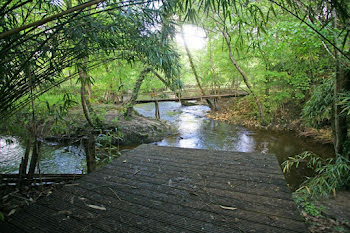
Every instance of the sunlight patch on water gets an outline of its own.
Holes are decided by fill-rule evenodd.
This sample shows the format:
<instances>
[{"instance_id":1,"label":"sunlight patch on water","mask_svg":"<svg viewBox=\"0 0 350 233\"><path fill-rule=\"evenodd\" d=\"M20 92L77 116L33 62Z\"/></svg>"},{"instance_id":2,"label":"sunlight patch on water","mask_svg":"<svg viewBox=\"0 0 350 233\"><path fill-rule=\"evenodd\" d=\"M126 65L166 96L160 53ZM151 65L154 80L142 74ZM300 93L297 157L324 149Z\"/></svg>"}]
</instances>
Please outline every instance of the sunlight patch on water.
<instances>
[{"instance_id":1,"label":"sunlight patch on water","mask_svg":"<svg viewBox=\"0 0 350 233\"><path fill-rule=\"evenodd\" d=\"M84 152L80 146L73 146L63 147L59 145L52 145L42 144L40 151L40 163L39 161L40 172L48 174L53 173L53 174L64 173L81 173L86 170L86 163L85 156ZM24 156L25 150L19 139L12 137L8 137L2 136L0 139L0 173L18 173L19 166L21 161L21 158Z\"/></svg>"},{"instance_id":2,"label":"sunlight patch on water","mask_svg":"<svg viewBox=\"0 0 350 233\"><path fill-rule=\"evenodd\" d=\"M20 144L17 138L13 137L9 137L3 136L5 137L0 137L0 173L10 173L17 172L18 170L21 159L24 153L24 149L23 148Z\"/></svg>"}]
</instances>

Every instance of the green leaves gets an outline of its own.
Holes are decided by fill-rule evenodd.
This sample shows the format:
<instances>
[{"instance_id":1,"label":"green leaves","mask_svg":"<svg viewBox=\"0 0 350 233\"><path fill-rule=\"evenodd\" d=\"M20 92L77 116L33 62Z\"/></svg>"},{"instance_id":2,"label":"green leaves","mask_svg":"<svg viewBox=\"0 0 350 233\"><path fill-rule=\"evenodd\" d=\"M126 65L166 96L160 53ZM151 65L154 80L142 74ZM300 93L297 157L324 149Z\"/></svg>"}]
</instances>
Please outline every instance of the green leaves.
<instances>
[{"instance_id":1,"label":"green leaves","mask_svg":"<svg viewBox=\"0 0 350 233\"><path fill-rule=\"evenodd\" d=\"M340 188L345 187L350 184L350 179L349 175L350 171L350 161L344 156L339 155L336 159L331 158L329 159L322 159L318 156L311 152L307 152L307 151L295 156L289 157L286 161L282 163L283 172L289 172L292 167L298 167L301 163L314 171L314 176L307 179L296 192L299 194L311 197L312 198L317 198L327 196L332 193L335 195L336 193L336 189Z\"/></svg>"},{"instance_id":2,"label":"green leaves","mask_svg":"<svg viewBox=\"0 0 350 233\"><path fill-rule=\"evenodd\" d=\"M328 79L322 84L315 88L312 94L310 99L305 104L302 112L302 116L308 125L314 127L319 128L326 125L329 125L330 123L332 111L332 105L334 100L333 89L334 82L332 79Z\"/></svg>"},{"instance_id":3,"label":"green leaves","mask_svg":"<svg viewBox=\"0 0 350 233\"><path fill-rule=\"evenodd\" d=\"M63 70L74 65L79 59L89 56L94 56L94 60L90 61L87 68L91 67L108 59L122 59L130 62L140 61L150 65L162 71L169 77L178 75L178 57L171 44L171 39L174 34L174 24L169 14L173 9L174 5L173 1L169 1L162 6L156 8L152 3L121 1L106 1L97 8L91 7L87 10L79 11L59 17L56 21L49 21L42 26L29 29L5 38L0 45L0 56L2 57L0 69L0 114L4 114L16 109L28 102L27 94L30 90L40 95L44 90L61 82L65 79L62 75ZM0 13L1 17L0 24L0 31L6 31L38 20L42 17L61 12L65 8L70 8L72 5L71 1L62 1L58 4L54 4L50 1L36 1L15 7L18 2L0 6ZM28 72L23 72L30 63L31 73L31 83L29 83Z\"/></svg>"}]
</instances>

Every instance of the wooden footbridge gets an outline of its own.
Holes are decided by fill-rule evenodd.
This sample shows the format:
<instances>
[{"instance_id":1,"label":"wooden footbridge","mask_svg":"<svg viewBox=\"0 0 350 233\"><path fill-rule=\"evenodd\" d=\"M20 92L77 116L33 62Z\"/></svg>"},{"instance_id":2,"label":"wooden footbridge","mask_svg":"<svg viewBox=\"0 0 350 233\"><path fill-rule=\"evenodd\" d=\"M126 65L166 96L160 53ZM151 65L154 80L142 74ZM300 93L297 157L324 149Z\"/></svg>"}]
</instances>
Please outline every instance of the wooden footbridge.
<instances>
[{"instance_id":1,"label":"wooden footbridge","mask_svg":"<svg viewBox=\"0 0 350 233\"><path fill-rule=\"evenodd\" d=\"M160 102L170 102L174 101L177 102L184 101L201 100L199 101L213 99L215 102L217 99L224 98L243 97L248 95L249 94L245 91L238 91L234 93L224 94L213 95L193 96L189 97L173 98L160 98L156 99L138 100L134 102L138 104L146 103L150 103L154 102L155 106L155 117L156 119L160 119L159 101Z\"/></svg>"},{"instance_id":2,"label":"wooden footbridge","mask_svg":"<svg viewBox=\"0 0 350 233\"><path fill-rule=\"evenodd\" d=\"M135 102L139 104L144 103L158 102L181 101L202 100L207 99L229 98L238 97L243 97L248 95L248 93L244 91L238 91L240 92L227 94L213 95L194 96L192 97L181 97L181 99L177 98L167 98L142 100L138 100Z\"/></svg>"},{"instance_id":3,"label":"wooden footbridge","mask_svg":"<svg viewBox=\"0 0 350 233\"><path fill-rule=\"evenodd\" d=\"M50 195L23 209L9 218L7 222L0 223L0 232L146 232L219 232L223 233L234 232L306 232L306 227L297 210L275 156L262 154L161 147L153 145L142 145L97 171L85 176L74 183L66 186Z\"/></svg>"}]
</instances>

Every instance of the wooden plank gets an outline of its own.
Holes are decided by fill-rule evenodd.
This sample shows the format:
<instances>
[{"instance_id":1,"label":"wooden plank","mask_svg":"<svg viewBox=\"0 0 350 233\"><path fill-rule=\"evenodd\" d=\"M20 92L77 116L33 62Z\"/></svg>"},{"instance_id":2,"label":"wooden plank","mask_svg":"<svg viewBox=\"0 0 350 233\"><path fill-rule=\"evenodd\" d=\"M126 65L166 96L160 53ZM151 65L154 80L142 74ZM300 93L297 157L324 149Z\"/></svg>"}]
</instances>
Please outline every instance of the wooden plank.
<instances>
[{"instance_id":1,"label":"wooden plank","mask_svg":"<svg viewBox=\"0 0 350 233\"><path fill-rule=\"evenodd\" d=\"M256 172L252 172L249 170L244 170L240 171L232 170L227 171L225 170L219 171L205 170L203 169L199 175L204 179L209 181L215 179L218 183L222 183L227 186L227 182L231 180L246 181L279 185L285 187L285 181L279 176L263 173ZM178 166L173 165L169 167L165 165L161 166L152 166L152 162L146 163L148 162L140 163L135 163L129 160L126 166L119 165L115 165L106 167L112 169L117 169L125 174L132 173L132 175L147 173L148 174L154 174L158 172L162 172L166 171L170 175L176 176L179 173L184 173L188 171L188 167Z\"/></svg>"},{"instance_id":2,"label":"wooden plank","mask_svg":"<svg viewBox=\"0 0 350 233\"><path fill-rule=\"evenodd\" d=\"M187 219L174 214L165 212L161 210L159 211L154 211L154 208L148 206L144 199L143 201L138 203L132 202L120 201L114 196L109 197L103 193L100 195L90 190L86 191L77 187L70 193L75 196L74 207L79 208L80 210L89 210L98 214L96 217L99 219L93 223L100 227L100 219L119 219L117 217L119 214L130 221L131 226L138 222L142 225L142 230L150 232L177 232L181 231L190 232L196 232L203 227L210 227L208 224L197 221L190 221ZM66 205L69 209L69 200L71 200L72 195L67 195L67 193L60 192L56 194L63 196L63 200L59 205ZM100 211L87 207L88 202L98 206L102 206L106 207L107 211ZM223 231L216 231L219 232L227 232L228 228ZM56 199L62 199L61 197Z\"/></svg>"},{"instance_id":3,"label":"wooden plank","mask_svg":"<svg viewBox=\"0 0 350 233\"><path fill-rule=\"evenodd\" d=\"M260 232L289 232L289 230L284 228L278 228L272 227L264 222L264 218L259 221L262 223L256 223L252 221L247 221L243 219L238 220L229 216L225 217L214 212L203 211L186 206L179 205L178 203L172 204L167 201L163 201L158 198L154 199L150 199L149 197L136 194L131 195L128 193L119 192L119 196L122 201L111 207L116 208L122 208L127 203L125 207L122 211L135 211L136 213L148 211L147 216L156 220L164 221L168 225L173 225L180 231L182 226L185 228L181 230L197 232L202 232L197 230L200 229L205 230L207 232L230 232L230 229L248 231L254 229ZM115 199L114 193L110 192L109 193L105 192L106 187L101 187L104 189L91 189L92 183L85 183L85 188L91 188L80 193L82 195L95 201L99 200L101 204L106 204L110 202L113 204ZM239 221L245 226L236 226ZM255 218L251 214L250 218ZM75 191L81 187L80 185Z\"/></svg>"},{"instance_id":4,"label":"wooden plank","mask_svg":"<svg viewBox=\"0 0 350 233\"><path fill-rule=\"evenodd\" d=\"M230 164L237 162L259 164L259 163L271 165L273 167L280 173L279 164L274 155L253 153L231 152L217 150L213 151L209 150L191 149L189 152L187 148L176 148L151 145L146 146L142 145L133 150L133 157L140 154L144 157L169 159L196 160L201 163L207 161L216 162L216 163L220 162Z\"/></svg>"},{"instance_id":5,"label":"wooden plank","mask_svg":"<svg viewBox=\"0 0 350 233\"><path fill-rule=\"evenodd\" d=\"M212 188L216 188L219 190L236 191L240 192L253 194L257 194L261 196L265 196L285 199L287 200L291 200L289 188L286 186L277 185L265 183L261 183L245 181L237 181L229 185L226 183L222 184L215 182L208 183L205 187ZM154 182L160 184L164 183L163 175L169 171L167 169L163 169L159 167L157 173L143 174L134 169L131 171L135 171L132 173L138 173L135 175L135 179L141 179L145 181ZM195 177L196 173L193 176L187 177L194 181L194 185L201 185L206 180L202 180ZM185 170L181 171L175 176L172 178L177 178L186 177L187 171ZM116 170L111 169L110 174L116 173ZM117 173L121 177L125 177L125 174ZM104 173L108 172L107 170L103 170ZM230 181L228 178L226 182ZM175 180L171 181L175 183Z\"/></svg>"},{"instance_id":6,"label":"wooden plank","mask_svg":"<svg viewBox=\"0 0 350 233\"><path fill-rule=\"evenodd\" d=\"M254 205L259 204L266 206L270 206L274 210L277 208L295 210L295 204L292 200L288 199L287 200L268 196L263 196L258 194L244 193L238 191L226 190L221 190L205 187L206 189L205 191L211 195L216 196L220 198L226 198L243 202L250 202L254 204ZM129 184L124 185L129 186L136 182L141 185L145 188L150 185L155 185L159 188L169 183L167 181L161 182L157 182L153 179L148 179L144 177L132 178L133 174L130 174L128 178L115 171L111 175L101 176L101 175L95 177L99 177L99 179L108 181L110 180L113 182L114 177L117 176L117 180L121 185L122 181L129 182ZM180 190L184 191L193 195L203 192L202 187L197 189L189 188L178 186L174 186L172 190ZM91 176L84 178L84 181L90 182ZM105 172L102 173L105 174Z\"/></svg>"},{"instance_id":7,"label":"wooden plank","mask_svg":"<svg viewBox=\"0 0 350 233\"><path fill-rule=\"evenodd\" d=\"M62 214L57 211L54 211L49 208L40 205L37 203L31 205L24 209L19 213L12 216L10 221L18 227L22 229L22 232L58 232L56 233L65 232L74 232L72 229L75 229L75 232L98 232L102 232L100 230L90 227L90 224L86 223L81 223L75 219L69 217L63 213Z\"/></svg>"},{"instance_id":8,"label":"wooden plank","mask_svg":"<svg viewBox=\"0 0 350 233\"><path fill-rule=\"evenodd\" d=\"M249 94L246 92L239 92L241 93L234 94L230 94L214 95L210 95L191 97L182 97L181 99L182 101L199 100L205 99L220 98L224 98L241 97L246 96ZM138 104L142 103L159 102L167 102L174 101L178 102L180 100L177 98L163 98L165 99L161 99L143 100L137 100L136 103Z\"/></svg>"},{"instance_id":9,"label":"wooden plank","mask_svg":"<svg viewBox=\"0 0 350 233\"><path fill-rule=\"evenodd\" d=\"M159 147L152 145L143 145L114 161L100 170L91 173L76 181L74 185L68 185L11 217L5 227L11 231L12 228L26 232L223 232L306 232L305 226L297 210L276 159L270 155L237 153L214 151Z\"/></svg>"},{"instance_id":10,"label":"wooden plank","mask_svg":"<svg viewBox=\"0 0 350 233\"><path fill-rule=\"evenodd\" d=\"M261 165L255 166L251 164L238 162L230 164L226 164L218 161L216 162L207 161L203 162L199 162L198 165L195 160L167 159L144 156L140 154L136 154L132 157L126 157L128 156L123 157L123 160L116 163L111 164L111 166L117 165L121 165L124 163L137 166L141 164L149 164L154 167L163 166L173 166L179 168L200 168L205 169L209 171L222 172L224 171L230 174L237 174L238 170L239 171L244 174L244 171L248 171L249 174L254 173L258 173L275 177L278 177L284 181L284 177L281 172L280 168L271 168L267 166Z\"/></svg>"},{"instance_id":11,"label":"wooden plank","mask_svg":"<svg viewBox=\"0 0 350 233\"><path fill-rule=\"evenodd\" d=\"M276 212L276 207L286 210L295 210L295 204L292 200L278 199L268 196L263 199L261 195L245 193L229 190L213 188L197 184L193 185L194 184L177 184L175 180L170 189L168 186L168 180L164 180L159 182L155 182L154 179L147 179L144 177L135 178L122 176L118 173L110 173L104 176L99 176L96 179L104 180L106 184L111 185L120 185L120 187L137 187L142 190L144 189L148 192L154 189L167 193L177 192L178 191L187 193L195 196L207 194L216 199L236 201L247 207L254 206L252 209L256 208L257 205L261 205L263 209L266 208L272 212ZM85 182L94 182L96 177L88 177L82 181ZM296 212L292 212L286 215L291 216ZM294 215L298 217L298 214Z\"/></svg>"},{"instance_id":12,"label":"wooden plank","mask_svg":"<svg viewBox=\"0 0 350 233\"><path fill-rule=\"evenodd\" d=\"M300 223L300 216L296 215L291 219L292 214L287 212L283 209L278 209L249 203L239 200L231 198L224 198L215 196L215 194L201 191L195 191L190 193L186 190L178 189L164 185L153 186L149 184L143 185L140 183L128 182L131 180L128 180L123 184L115 178L117 180L113 182L104 182L109 185L100 186L97 179L85 181L81 183L82 185L76 188L81 187L91 191L98 192L102 194L113 196L114 192L108 190L108 189L113 189L123 201L125 196L137 196L141 199L145 199L149 202L162 202L158 205L165 207L167 203L178 205L199 211L202 211L226 215L250 222L264 224L273 224L277 219L282 227L282 223L293 225L297 224L301 225L304 223ZM232 212L221 208L220 206L233 206L238 209ZM288 208L287 204L284 208ZM293 210L291 207L289 210Z\"/></svg>"},{"instance_id":13,"label":"wooden plank","mask_svg":"<svg viewBox=\"0 0 350 233\"><path fill-rule=\"evenodd\" d=\"M223 158L219 156L212 158L205 156L205 154L198 158L197 158L191 154L187 154L187 155L182 157L170 152L168 154L169 157L162 156L148 155L145 156L143 152L134 152L132 158L135 159L139 158L145 160L161 160L167 162L176 162L182 164L193 164L199 166L207 165L212 166L234 165L238 165L237 167L245 166L246 167L262 168L265 171L269 171L274 173L281 174L280 169L278 164L272 164L268 161L264 160L255 160L254 158L237 160L232 160L228 161L227 158Z\"/></svg>"}]
</instances>

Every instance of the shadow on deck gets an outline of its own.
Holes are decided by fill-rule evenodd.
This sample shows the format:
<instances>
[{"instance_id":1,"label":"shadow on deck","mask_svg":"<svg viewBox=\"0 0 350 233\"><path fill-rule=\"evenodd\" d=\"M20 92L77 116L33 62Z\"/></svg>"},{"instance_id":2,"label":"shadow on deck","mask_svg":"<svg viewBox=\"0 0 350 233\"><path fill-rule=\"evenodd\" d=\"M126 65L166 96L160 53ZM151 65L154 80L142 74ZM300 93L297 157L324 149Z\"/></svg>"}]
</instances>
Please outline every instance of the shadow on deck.
<instances>
[{"instance_id":1,"label":"shadow on deck","mask_svg":"<svg viewBox=\"0 0 350 233\"><path fill-rule=\"evenodd\" d=\"M151 145L141 145L103 168L82 178L73 184L67 186L42 199L10 217L8 222L0 224L1 232L184 232L306 232L306 228L297 210L275 156L261 154L203 150L163 147Z\"/></svg>"}]
</instances>

